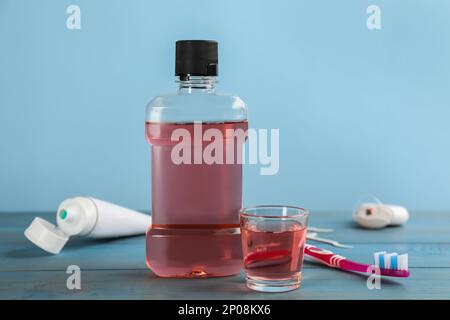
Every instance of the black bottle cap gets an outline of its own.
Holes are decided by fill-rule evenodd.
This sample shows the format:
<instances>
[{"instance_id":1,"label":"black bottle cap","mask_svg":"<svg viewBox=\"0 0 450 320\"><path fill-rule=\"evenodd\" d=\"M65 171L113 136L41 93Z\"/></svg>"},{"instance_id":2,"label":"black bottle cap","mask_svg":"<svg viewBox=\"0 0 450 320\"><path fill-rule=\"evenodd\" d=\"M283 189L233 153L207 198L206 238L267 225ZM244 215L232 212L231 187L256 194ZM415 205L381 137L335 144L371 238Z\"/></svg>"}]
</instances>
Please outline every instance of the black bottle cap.
<instances>
[{"instance_id":1,"label":"black bottle cap","mask_svg":"<svg viewBox=\"0 0 450 320\"><path fill-rule=\"evenodd\" d=\"M188 75L195 76L217 76L218 72L218 45L217 41L205 40L180 40L176 42L176 58L175 75L185 79Z\"/></svg>"}]
</instances>

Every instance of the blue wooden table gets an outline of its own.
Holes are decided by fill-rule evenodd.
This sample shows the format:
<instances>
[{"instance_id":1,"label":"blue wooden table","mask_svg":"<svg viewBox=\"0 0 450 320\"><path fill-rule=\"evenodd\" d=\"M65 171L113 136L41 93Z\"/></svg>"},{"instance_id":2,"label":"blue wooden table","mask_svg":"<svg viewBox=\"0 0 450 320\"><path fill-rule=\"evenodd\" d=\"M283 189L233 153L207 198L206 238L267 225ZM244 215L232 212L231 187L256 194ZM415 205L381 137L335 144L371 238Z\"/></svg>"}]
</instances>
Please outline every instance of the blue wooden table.
<instances>
[{"instance_id":1,"label":"blue wooden table","mask_svg":"<svg viewBox=\"0 0 450 320\"><path fill-rule=\"evenodd\" d=\"M325 245L317 244L356 261L371 263L373 252L382 250L409 253L410 277L406 279L390 279L381 281L381 289L369 290L366 284L367 276L339 271L310 262L304 264L302 289L273 295L254 292L246 288L242 274L234 277L203 279L162 279L155 276L145 267L145 236L120 239L96 241L72 238L58 256L49 255L29 242L22 233L37 213L0 213L0 299L213 299L450 299L450 212L413 212L411 219L406 226L374 231L360 229L352 222L350 212L311 212L310 226L335 228L335 233L324 235L354 245L354 249L338 249ZM81 290L68 290L66 284L68 276L65 269L70 265L78 265L81 269ZM54 221L54 213L41 213L41 217Z\"/></svg>"}]
</instances>

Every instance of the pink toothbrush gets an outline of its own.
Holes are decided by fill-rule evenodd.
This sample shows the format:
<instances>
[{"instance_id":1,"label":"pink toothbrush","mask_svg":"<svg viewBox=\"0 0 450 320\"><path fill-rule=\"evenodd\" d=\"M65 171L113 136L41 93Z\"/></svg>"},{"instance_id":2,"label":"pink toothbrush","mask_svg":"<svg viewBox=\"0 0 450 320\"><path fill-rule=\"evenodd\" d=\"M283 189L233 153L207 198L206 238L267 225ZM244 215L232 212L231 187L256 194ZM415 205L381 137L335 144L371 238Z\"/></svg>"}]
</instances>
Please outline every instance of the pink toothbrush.
<instances>
[{"instance_id":1,"label":"pink toothbrush","mask_svg":"<svg viewBox=\"0 0 450 320\"><path fill-rule=\"evenodd\" d=\"M370 265L354 262L342 256L335 254L328 250L321 249L311 245L307 244L305 246L305 254L312 258L313 260L318 261L330 267L348 271L353 271L365 273L371 273ZM378 252L374 254L375 258L375 266L380 267L380 274L384 276L397 277L409 277L407 254L399 255L395 253Z\"/></svg>"}]
</instances>

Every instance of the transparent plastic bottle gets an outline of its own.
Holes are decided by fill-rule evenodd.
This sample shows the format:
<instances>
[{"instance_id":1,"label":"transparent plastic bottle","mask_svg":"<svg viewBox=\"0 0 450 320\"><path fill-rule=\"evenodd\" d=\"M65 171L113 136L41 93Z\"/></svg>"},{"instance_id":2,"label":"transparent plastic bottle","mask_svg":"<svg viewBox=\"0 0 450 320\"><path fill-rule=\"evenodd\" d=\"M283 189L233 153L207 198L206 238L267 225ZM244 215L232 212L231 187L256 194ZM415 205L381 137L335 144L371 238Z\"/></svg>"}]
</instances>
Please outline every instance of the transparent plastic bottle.
<instances>
[{"instance_id":1,"label":"transparent plastic bottle","mask_svg":"<svg viewBox=\"0 0 450 320\"><path fill-rule=\"evenodd\" d=\"M239 212L242 200L242 168L239 149L242 150L242 142L237 136L231 136L231 132L247 131L247 107L239 97L215 93L217 70L217 42L201 40L185 40L176 42L176 73L180 87L177 93L155 97L146 108L146 137L151 146L152 225L147 234L147 265L157 275L163 277L203 277L226 276L239 273L242 266L242 256L241 239L239 228ZM201 159L201 163L195 160L195 142L193 138L199 131L201 127L201 136L210 129L223 135L218 144L229 146L232 141L231 149L224 148L223 162L205 163L205 159ZM177 163L173 159L174 148L181 140L171 137L178 128L193 137L190 151L192 163ZM202 140L199 146L202 155L209 142ZM225 160L229 153L233 155L231 163Z\"/></svg>"}]
</instances>

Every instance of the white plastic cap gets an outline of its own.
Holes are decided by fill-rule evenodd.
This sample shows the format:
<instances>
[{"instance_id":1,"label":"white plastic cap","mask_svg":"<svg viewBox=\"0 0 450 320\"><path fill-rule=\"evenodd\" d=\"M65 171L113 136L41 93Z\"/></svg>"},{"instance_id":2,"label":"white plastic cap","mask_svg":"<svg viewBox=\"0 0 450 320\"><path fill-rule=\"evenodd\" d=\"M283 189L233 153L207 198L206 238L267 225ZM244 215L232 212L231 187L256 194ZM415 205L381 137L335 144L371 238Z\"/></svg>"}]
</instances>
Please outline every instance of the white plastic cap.
<instances>
[{"instance_id":1,"label":"white plastic cap","mask_svg":"<svg viewBox=\"0 0 450 320\"><path fill-rule=\"evenodd\" d=\"M27 238L36 245L46 251L53 254L58 254L64 246L68 240L69 236L63 232L54 225L47 221L41 218L36 217L25 231L24 233Z\"/></svg>"},{"instance_id":2,"label":"white plastic cap","mask_svg":"<svg viewBox=\"0 0 450 320\"><path fill-rule=\"evenodd\" d=\"M401 225L407 222L409 218L409 214L406 208L400 206L376 203L362 203L354 213L354 218L357 223L366 228L377 229L383 228L389 225Z\"/></svg>"}]
</instances>

